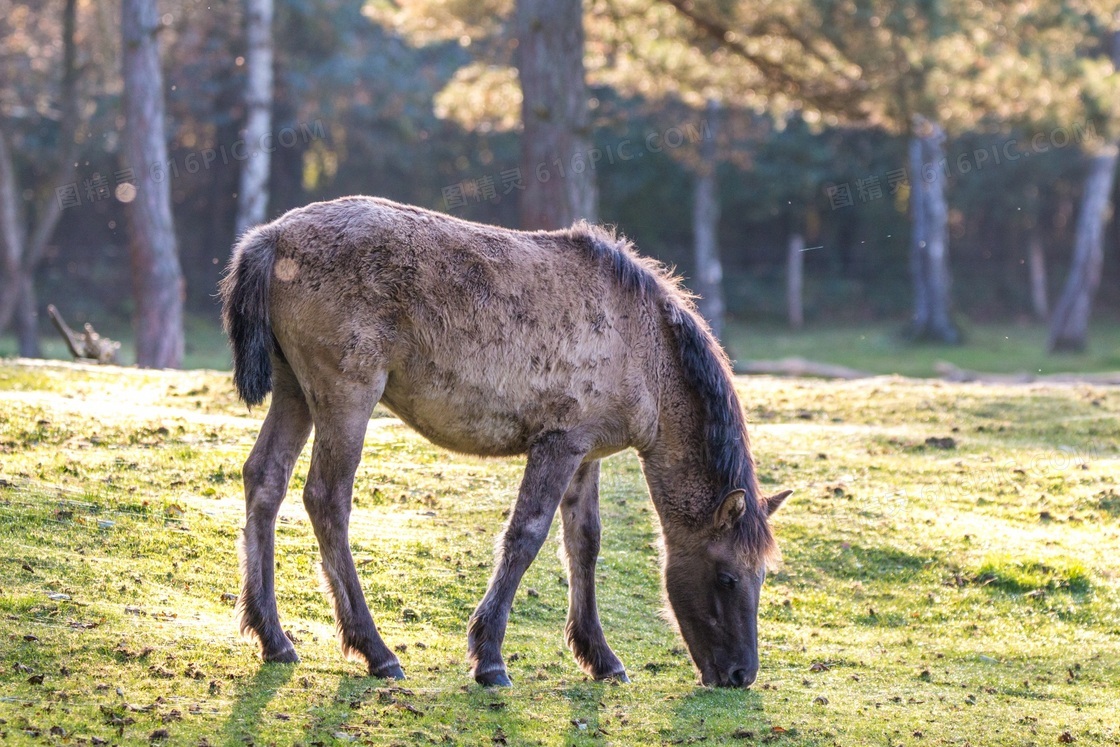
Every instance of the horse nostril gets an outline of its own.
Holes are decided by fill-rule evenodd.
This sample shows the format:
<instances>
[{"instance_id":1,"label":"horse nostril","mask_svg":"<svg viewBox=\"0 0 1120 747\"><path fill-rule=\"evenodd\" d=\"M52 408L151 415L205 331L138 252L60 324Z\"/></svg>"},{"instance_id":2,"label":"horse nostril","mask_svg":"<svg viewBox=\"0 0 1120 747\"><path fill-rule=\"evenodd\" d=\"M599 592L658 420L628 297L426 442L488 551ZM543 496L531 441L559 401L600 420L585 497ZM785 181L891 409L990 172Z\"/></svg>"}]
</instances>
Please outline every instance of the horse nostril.
<instances>
[{"instance_id":1,"label":"horse nostril","mask_svg":"<svg viewBox=\"0 0 1120 747\"><path fill-rule=\"evenodd\" d=\"M732 671L730 675L730 682L733 687L748 687L755 681L755 674L749 672L744 668L739 668Z\"/></svg>"}]
</instances>

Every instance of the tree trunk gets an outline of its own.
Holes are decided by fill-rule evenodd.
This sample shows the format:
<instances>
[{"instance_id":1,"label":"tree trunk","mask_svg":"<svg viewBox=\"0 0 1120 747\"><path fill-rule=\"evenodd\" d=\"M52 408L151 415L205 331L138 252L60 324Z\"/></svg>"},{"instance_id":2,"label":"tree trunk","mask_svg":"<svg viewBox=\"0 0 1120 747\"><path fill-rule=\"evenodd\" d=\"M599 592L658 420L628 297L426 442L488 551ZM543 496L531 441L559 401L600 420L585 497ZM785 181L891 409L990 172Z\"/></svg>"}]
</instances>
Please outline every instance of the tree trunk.
<instances>
[{"instance_id":1,"label":"tree trunk","mask_svg":"<svg viewBox=\"0 0 1120 747\"><path fill-rule=\"evenodd\" d=\"M1037 226L1035 226L1028 240L1028 262L1029 266L1032 310L1038 320L1045 321L1049 316L1049 309L1046 268L1044 251Z\"/></svg>"},{"instance_id":2,"label":"tree trunk","mask_svg":"<svg viewBox=\"0 0 1120 747\"><path fill-rule=\"evenodd\" d=\"M909 149L910 171L910 204L912 225L910 255L910 267L914 293L914 306L909 335L914 339L956 344L960 342L960 335L950 318L951 280L948 263L948 212L945 194L945 176L940 163L943 156L944 133L937 124L919 117L915 121Z\"/></svg>"},{"instance_id":3,"label":"tree trunk","mask_svg":"<svg viewBox=\"0 0 1120 747\"><path fill-rule=\"evenodd\" d=\"M34 287L34 278L31 274L21 277L21 292L16 311L16 327L19 355L26 358L41 358L42 354L39 336L38 321L37 299Z\"/></svg>"},{"instance_id":4,"label":"tree trunk","mask_svg":"<svg viewBox=\"0 0 1120 747\"><path fill-rule=\"evenodd\" d=\"M271 154L260 148L270 130L273 95L273 59L272 36L273 0L246 0L247 74L245 101L248 109L244 137L250 157L243 162L240 180L236 232L239 236L256 224L264 222L267 212Z\"/></svg>"},{"instance_id":5,"label":"tree trunk","mask_svg":"<svg viewBox=\"0 0 1120 747\"><path fill-rule=\"evenodd\" d=\"M1120 144L1114 141L1093 155L1086 178L1076 225L1072 265L1061 295L1051 318L1048 350L1052 352L1085 350L1087 343L1092 301L1100 284L1103 256L1104 231L1111 216L1111 201ZM1107 42L1114 71L1120 70L1120 32L1110 32Z\"/></svg>"},{"instance_id":6,"label":"tree trunk","mask_svg":"<svg viewBox=\"0 0 1120 747\"><path fill-rule=\"evenodd\" d=\"M135 198L129 205L131 270L136 306L134 322L138 365L142 367L174 368L181 367L184 349L183 324L183 284L170 205L170 176L162 166L168 162L164 118L163 85L157 43L159 20L155 0L122 0L122 50L125 120L125 155L140 185Z\"/></svg>"},{"instance_id":7,"label":"tree trunk","mask_svg":"<svg viewBox=\"0 0 1120 747\"><path fill-rule=\"evenodd\" d=\"M579 218L595 221L597 197L589 143L590 127L584 76L584 36L581 0L517 0L515 19L518 42L517 57L522 95L521 178L520 214L522 229L554 229L566 227Z\"/></svg>"},{"instance_id":8,"label":"tree trunk","mask_svg":"<svg viewBox=\"0 0 1120 747\"><path fill-rule=\"evenodd\" d=\"M16 182L15 166L6 136L0 131L0 256L3 284L0 294L0 331L6 327L18 304L25 242L24 218Z\"/></svg>"},{"instance_id":9,"label":"tree trunk","mask_svg":"<svg viewBox=\"0 0 1120 747\"><path fill-rule=\"evenodd\" d=\"M803 236L798 233L791 236L788 248L787 259L787 301L789 325L793 329L798 330L802 328L804 323L803 312L803 271L805 244Z\"/></svg>"},{"instance_id":10,"label":"tree trunk","mask_svg":"<svg viewBox=\"0 0 1120 747\"><path fill-rule=\"evenodd\" d=\"M711 129L711 136L700 143L700 161L697 169L694 192L693 218L694 244L696 271L693 290L699 295L697 306L701 314L708 322L716 339L722 339L725 305L722 288L723 275L718 243L718 229L720 214L717 178L718 159L716 150L715 131L719 108L717 102L709 101L707 109L708 124Z\"/></svg>"},{"instance_id":11,"label":"tree trunk","mask_svg":"<svg viewBox=\"0 0 1120 747\"><path fill-rule=\"evenodd\" d=\"M15 166L6 139L0 134L0 241L3 245L3 275L0 287L0 330L6 329L15 314L20 353L25 357L40 357L34 274L61 215L61 207L53 189L35 211L38 222L29 235L21 199L17 196ZM76 61L76 0L66 0L63 10L62 23L63 64L59 95L60 125L60 148L55 173L51 176L50 187L57 187L71 181L78 152L76 136L79 120L77 93L78 71Z\"/></svg>"},{"instance_id":12,"label":"tree trunk","mask_svg":"<svg viewBox=\"0 0 1120 747\"><path fill-rule=\"evenodd\" d=\"M1092 300L1100 283L1103 260L1103 233L1110 216L1110 203L1118 156L1118 145L1114 144L1091 159L1077 221L1072 265L1062 294L1055 308L1051 321L1048 347L1051 352L1083 350L1086 346Z\"/></svg>"}]
</instances>

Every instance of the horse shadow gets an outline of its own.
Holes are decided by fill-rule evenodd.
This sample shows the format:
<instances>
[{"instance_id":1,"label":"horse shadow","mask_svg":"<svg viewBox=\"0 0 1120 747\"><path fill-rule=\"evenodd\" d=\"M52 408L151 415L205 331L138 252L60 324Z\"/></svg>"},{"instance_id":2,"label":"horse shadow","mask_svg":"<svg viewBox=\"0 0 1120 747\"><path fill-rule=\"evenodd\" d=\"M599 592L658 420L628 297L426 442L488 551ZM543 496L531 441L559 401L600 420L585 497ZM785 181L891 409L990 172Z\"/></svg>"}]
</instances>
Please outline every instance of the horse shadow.
<instances>
[{"instance_id":1,"label":"horse shadow","mask_svg":"<svg viewBox=\"0 0 1120 747\"><path fill-rule=\"evenodd\" d=\"M379 688L385 688L389 686L385 680L364 675L344 675L339 678L338 685L332 698L325 709L321 710L319 716L308 723L305 736L310 744L325 739L331 740L362 712L362 708Z\"/></svg>"},{"instance_id":2,"label":"horse shadow","mask_svg":"<svg viewBox=\"0 0 1120 747\"><path fill-rule=\"evenodd\" d=\"M262 721L267 708L279 691L289 683L299 664L263 664L254 676L240 686L234 697L234 704L223 730L224 744L256 743L262 740L264 728ZM332 698L326 701L326 707L318 709L320 715L307 725L306 737L313 741L326 735L331 736L343 729L383 681L366 676L352 676L344 675L339 678L338 685Z\"/></svg>"},{"instance_id":3,"label":"horse shadow","mask_svg":"<svg viewBox=\"0 0 1120 747\"><path fill-rule=\"evenodd\" d=\"M267 664L260 667L255 675L238 688L233 707L223 729L224 743L242 743L248 740L255 743L260 737L261 717L267 707L279 690L291 680L298 664Z\"/></svg>"},{"instance_id":4,"label":"horse shadow","mask_svg":"<svg viewBox=\"0 0 1120 747\"><path fill-rule=\"evenodd\" d=\"M604 712L604 695L613 684L588 680L584 682L571 685L563 690L563 695L570 702L569 715L570 724L567 728L569 737L565 740L567 744L601 744L602 737L609 735L609 729L602 724Z\"/></svg>"}]
</instances>

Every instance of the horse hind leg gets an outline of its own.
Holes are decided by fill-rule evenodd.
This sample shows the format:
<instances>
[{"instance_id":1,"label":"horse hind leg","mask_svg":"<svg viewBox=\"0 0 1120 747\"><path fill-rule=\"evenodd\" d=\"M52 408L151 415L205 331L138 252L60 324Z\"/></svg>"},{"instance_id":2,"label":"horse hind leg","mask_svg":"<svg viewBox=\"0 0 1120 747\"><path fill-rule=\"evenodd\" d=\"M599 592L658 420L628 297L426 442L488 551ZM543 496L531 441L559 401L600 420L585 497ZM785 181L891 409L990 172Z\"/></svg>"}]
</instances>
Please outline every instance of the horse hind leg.
<instances>
[{"instance_id":1,"label":"horse hind leg","mask_svg":"<svg viewBox=\"0 0 1120 747\"><path fill-rule=\"evenodd\" d=\"M569 580L569 609L565 632L568 645L583 670L596 679L616 679L624 682L629 681L622 663L606 642L597 607L594 572L600 548L599 485L600 465L599 460L583 464L569 486L561 503L560 510L563 528L563 556L566 562Z\"/></svg>"},{"instance_id":2,"label":"horse hind leg","mask_svg":"<svg viewBox=\"0 0 1120 747\"><path fill-rule=\"evenodd\" d=\"M367 606L349 546L348 531L354 477L361 458L365 432L374 406L380 397L385 379L383 374L378 384L331 381L332 389L317 398L314 409L315 437L310 468L304 493L304 502L319 544L326 590L332 602L342 650L347 657L364 660L372 676L402 679L404 675L398 659L382 640Z\"/></svg>"},{"instance_id":3,"label":"horse hind leg","mask_svg":"<svg viewBox=\"0 0 1120 747\"><path fill-rule=\"evenodd\" d=\"M256 638L260 644L262 659L267 662L293 663L299 661L293 645L281 628L276 604L274 580L274 539L276 515L285 496L294 465L309 435L311 418L304 396L289 367L283 361L274 361L273 396L268 413L256 442L243 468L243 477L246 499L246 522L239 543L242 577L242 586L238 601L241 632Z\"/></svg>"}]
</instances>

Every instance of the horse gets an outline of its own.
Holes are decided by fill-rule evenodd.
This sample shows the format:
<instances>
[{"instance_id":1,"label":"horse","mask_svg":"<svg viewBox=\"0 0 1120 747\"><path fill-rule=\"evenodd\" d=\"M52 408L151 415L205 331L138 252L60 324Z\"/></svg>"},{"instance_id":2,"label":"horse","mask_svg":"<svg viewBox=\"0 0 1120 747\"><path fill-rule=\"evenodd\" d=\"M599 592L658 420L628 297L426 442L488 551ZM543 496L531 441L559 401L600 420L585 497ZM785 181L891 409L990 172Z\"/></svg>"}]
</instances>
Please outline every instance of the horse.
<instances>
[{"instance_id":1,"label":"horse","mask_svg":"<svg viewBox=\"0 0 1120 747\"><path fill-rule=\"evenodd\" d=\"M628 448L637 450L661 530L663 595L704 686L749 687L758 674L757 619L760 590L777 546L768 521L791 491L765 497L760 492L743 414L726 356L677 278L611 230L580 221L567 230L528 232L484 225L374 197L355 196L304 206L249 231L237 242L220 286L224 325L231 342L237 393L250 407L273 395L260 433L243 468L247 518L239 541L242 582L237 605L242 633L257 640L263 661L296 663L299 657L279 621L274 588L274 524L297 458L314 427L316 433L303 498L316 537L343 655L364 662L371 677L404 678L400 660L382 640L363 595L347 539L353 484L370 415L378 401L438 447L479 456L528 455L521 486L499 542L487 590L467 625L470 672L482 686L510 686L501 650L516 589L560 512L569 587L565 640L582 670L597 680L628 681L625 667L606 641L598 612L594 572L600 548L599 483L601 459Z\"/></svg>"}]
</instances>

